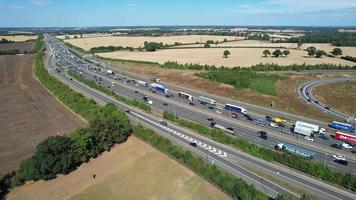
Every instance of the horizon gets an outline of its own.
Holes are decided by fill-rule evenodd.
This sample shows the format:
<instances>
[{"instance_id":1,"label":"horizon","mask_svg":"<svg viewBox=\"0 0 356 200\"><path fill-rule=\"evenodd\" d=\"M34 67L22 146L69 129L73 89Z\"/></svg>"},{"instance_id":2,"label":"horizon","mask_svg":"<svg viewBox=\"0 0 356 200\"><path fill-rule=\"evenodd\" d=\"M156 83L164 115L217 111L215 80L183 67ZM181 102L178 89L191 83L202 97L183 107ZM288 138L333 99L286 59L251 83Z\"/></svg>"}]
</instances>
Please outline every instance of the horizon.
<instances>
[{"instance_id":1,"label":"horizon","mask_svg":"<svg viewBox=\"0 0 356 200\"><path fill-rule=\"evenodd\" d=\"M314 27L356 27L356 1L350 0L340 0L336 2L331 0L316 0L312 1L302 0L255 0L251 1L239 0L225 0L217 2L210 0L205 1L199 0L192 2L188 0L174 1L167 2L162 0L157 0L148 2L141 0L109 0L99 3L93 0L72 2L68 0L2 0L0 3L1 12L0 17L4 19L0 23L0 27L12 28L21 27L83 27L130 26L215 26L219 25L224 26L291 26Z\"/></svg>"}]
</instances>

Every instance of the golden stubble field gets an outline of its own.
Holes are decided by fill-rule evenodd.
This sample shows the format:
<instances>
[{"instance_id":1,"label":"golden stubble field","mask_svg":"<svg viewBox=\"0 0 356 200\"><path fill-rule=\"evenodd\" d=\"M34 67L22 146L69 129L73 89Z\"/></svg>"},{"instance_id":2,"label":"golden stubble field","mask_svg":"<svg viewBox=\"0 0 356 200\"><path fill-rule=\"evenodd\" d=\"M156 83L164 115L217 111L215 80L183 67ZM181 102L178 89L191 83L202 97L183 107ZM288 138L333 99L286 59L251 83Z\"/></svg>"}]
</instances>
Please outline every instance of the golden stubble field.
<instances>
[{"instance_id":1,"label":"golden stubble field","mask_svg":"<svg viewBox=\"0 0 356 200\"><path fill-rule=\"evenodd\" d=\"M22 35L8 36L0 35L0 39L4 38L8 40L10 40L16 42L23 42L27 40L37 39L36 38L38 37L34 35Z\"/></svg>"},{"instance_id":2,"label":"golden stubble field","mask_svg":"<svg viewBox=\"0 0 356 200\"><path fill-rule=\"evenodd\" d=\"M141 37L121 36L99 37L95 37L81 38L65 40L65 42L71 43L71 44L82 48L86 50L89 50L94 47L104 46L108 46L113 45L111 46L135 47L133 48L143 47L145 41L152 42L161 42L164 44L173 44L176 42L180 42L184 44L189 43L204 42L208 40L218 41L222 42L225 38L231 40L241 39L241 37L225 36L201 35L188 35L186 36L171 36L149 37Z\"/></svg>"},{"instance_id":3,"label":"golden stubble field","mask_svg":"<svg viewBox=\"0 0 356 200\"><path fill-rule=\"evenodd\" d=\"M97 158L90 160L90 162L83 164L75 171L67 175L60 175L55 179L48 181L40 181L33 183L29 183L23 186L18 187L11 191L8 196L8 200L48 200L46 199L56 200L71 199L69 200L85 199L89 200L102 199L145 199L196 200L227 200L229 197L212 185L185 167L133 136L131 136L126 142L115 146L109 152L105 152ZM93 178L93 174L96 174L96 179Z\"/></svg>"},{"instance_id":4,"label":"golden stubble field","mask_svg":"<svg viewBox=\"0 0 356 200\"><path fill-rule=\"evenodd\" d=\"M290 50L290 55L287 57L281 57L277 58L271 57L265 57L261 54L266 48L227 48L232 54L227 58L223 58L223 54L224 48L202 48L198 49L166 49L153 52L139 52L119 51L107 53L100 53L99 55L103 57L130 60L149 61L161 63L168 61L176 61L181 64L190 63L195 63L219 66L235 67L236 66L249 67L261 63L273 63L281 65L302 64L321 64L326 63L348 65L354 65L353 62L344 60L337 58L326 57L320 58L309 58L306 51L300 50ZM269 50L273 52L274 48Z\"/></svg>"}]
</instances>

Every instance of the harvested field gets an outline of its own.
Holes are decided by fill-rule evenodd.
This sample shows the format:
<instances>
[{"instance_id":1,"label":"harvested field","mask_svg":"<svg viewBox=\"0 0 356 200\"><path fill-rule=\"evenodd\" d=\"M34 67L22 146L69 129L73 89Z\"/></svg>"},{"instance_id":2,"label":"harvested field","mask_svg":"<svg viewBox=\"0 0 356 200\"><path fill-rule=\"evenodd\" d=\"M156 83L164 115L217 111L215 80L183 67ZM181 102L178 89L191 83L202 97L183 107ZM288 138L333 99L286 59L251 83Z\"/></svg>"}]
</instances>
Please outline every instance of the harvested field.
<instances>
[{"instance_id":1,"label":"harvested field","mask_svg":"<svg viewBox=\"0 0 356 200\"><path fill-rule=\"evenodd\" d=\"M132 64L119 63L118 68L148 77L149 76L154 76L158 77L163 81L181 85L185 87L207 92L213 94L262 106L269 107L273 101L275 104L274 109L284 111L329 122L334 118L331 116L326 114L320 110L306 104L303 100L299 99L296 91L299 86L300 85L305 82L317 79L333 77L349 77L351 76L356 77L356 73L335 74L329 73L299 73L297 72L275 73L285 78L278 81L276 87L277 93L277 97L266 95L247 89L239 90L230 85L208 81L207 79L200 78L193 75L198 71L190 70L164 69L156 67L151 67L148 65Z\"/></svg>"},{"instance_id":2,"label":"harvested field","mask_svg":"<svg viewBox=\"0 0 356 200\"><path fill-rule=\"evenodd\" d=\"M22 42L20 43L12 43L0 44L0 51L4 51L15 50L17 49L21 51L22 52L26 51L29 52L33 50L35 46L35 43L33 42Z\"/></svg>"},{"instance_id":3,"label":"harvested field","mask_svg":"<svg viewBox=\"0 0 356 200\"><path fill-rule=\"evenodd\" d=\"M18 55L14 56L0 56L0 135L1 140L0 145L0 175L17 168L21 160L31 155L34 151L37 144L41 141L49 136L64 134L68 133L79 127L84 126L86 123L71 112L60 103L37 81L33 79L32 66L34 59L34 55Z\"/></svg>"},{"instance_id":4,"label":"harvested field","mask_svg":"<svg viewBox=\"0 0 356 200\"><path fill-rule=\"evenodd\" d=\"M336 83L332 83L319 86L313 89L313 95L322 103L327 105L332 108L341 112L349 115L350 116L355 116L356 112L356 81L351 81L353 82Z\"/></svg>"},{"instance_id":5,"label":"harvested field","mask_svg":"<svg viewBox=\"0 0 356 200\"><path fill-rule=\"evenodd\" d=\"M120 36L104 37L100 37L82 38L65 40L65 42L69 42L73 45L77 46L86 50L89 50L94 47L104 46L108 46L113 45L111 46L135 47L133 48L143 47L145 41L152 42L161 42L164 44L173 44L176 42L180 42L184 44L189 43L204 42L208 40L219 41L223 41L226 37L226 39L231 40L239 39L239 37L225 36L201 35L189 35L187 36L170 36L164 37L166 36L156 37L140 37Z\"/></svg>"},{"instance_id":6,"label":"harvested field","mask_svg":"<svg viewBox=\"0 0 356 200\"><path fill-rule=\"evenodd\" d=\"M188 200L193 199L200 200L218 200L229 199L226 195L194 173L180 164L133 136L131 136L127 142L117 145L109 152L105 152L99 157L81 165L78 169L68 175L61 175L54 180L31 183L16 188L9 193L8 199L45 200L49 199L53 200L72 199L70 200L83 199L155 199ZM96 174L96 179L93 178L93 174Z\"/></svg>"},{"instance_id":7,"label":"harvested field","mask_svg":"<svg viewBox=\"0 0 356 200\"><path fill-rule=\"evenodd\" d=\"M37 36L35 35L19 35L11 36L5 35L7 36L3 35L0 35L0 41L3 38L16 42L23 42L27 40L32 40L37 38Z\"/></svg>"},{"instance_id":8,"label":"harvested field","mask_svg":"<svg viewBox=\"0 0 356 200\"><path fill-rule=\"evenodd\" d=\"M112 36L111 34L95 33L91 34L83 34L82 37L85 38L100 37L108 37ZM77 38L80 38L80 34L75 34L73 35L60 35L56 36L56 38L61 39L63 39L64 41L65 37L66 36L67 36L71 39L76 39L73 37L77 36Z\"/></svg>"},{"instance_id":9,"label":"harvested field","mask_svg":"<svg viewBox=\"0 0 356 200\"><path fill-rule=\"evenodd\" d=\"M233 67L238 66L247 67L261 63L275 63L280 65L301 64L307 63L308 64L321 64L326 63L348 65L354 65L353 62L344 60L337 58L326 57L320 58L309 58L306 51L298 50L290 50L290 55L287 57L273 58L275 57L263 57L262 53L266 48L232 48L228 49L232 54L227 58L223 58L223 51L226 49L216 48L205 48L203 49L166 49L153 52L139 52L119 51L107 53L100 53L99 55L103 57L131 60L148 61L163 63L167 61L176 61L181 64L190 63L195 63L212 65Z\"/></svg>"}]
</instances>

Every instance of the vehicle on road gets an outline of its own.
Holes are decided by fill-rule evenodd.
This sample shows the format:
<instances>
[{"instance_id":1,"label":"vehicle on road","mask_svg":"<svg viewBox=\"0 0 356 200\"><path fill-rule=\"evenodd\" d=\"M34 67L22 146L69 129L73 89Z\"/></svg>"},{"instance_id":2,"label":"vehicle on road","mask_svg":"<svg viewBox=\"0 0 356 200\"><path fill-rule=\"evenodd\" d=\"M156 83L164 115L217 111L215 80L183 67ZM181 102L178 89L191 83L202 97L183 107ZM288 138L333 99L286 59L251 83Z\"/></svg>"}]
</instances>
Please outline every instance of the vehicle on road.
<instances>
[{"instance_id":1,"label":"vehicle on road","mask_svg":"<svg viewBox=\"0 0 356 200\"><path fill-rule=\"evenodd\" d=\"M214 121L214 119L212 118L207 118L208 121Z\"/></svg>"},{"instance_id":2,"label":"vehicle on road","mask_svg":"<svg viewBox=\"0 0 356 200\"><path fill-rule=\"evenodd\" d=\"M290 128L284 128L280 131L283 133L287 134L291 134L291 132Z\"/></svg>"},{"instance_id":3,"label":"vehicle on road","mask_svg":"<svg viewBox=\"0 0 356 200\"><path fill-rule=\"evenodd\" d=\"M163 86L158 84L152 83L151 86L155 91L165 93L167 94L169 90L164 87Z\"/></svg>"},{"instance_id":4,"label":"vehicle on road","mask_svg":"<svg viewBox=\"0 0 356 200\"><path fill-rule=\"evenodd\" d=\"M168 103L163 103L164 106L168 106Z\"/></svg>"},{"instance_id":5,"label":"vehicle on road","mask_svg":"<svg viewBox=\"0 0 356 200\"><path fill-rule=\"evenodd\" d=\"M215 125L213 127L220 130L227 132L233 135L235 135L235 131L227 128L221 125L215 123Z\"/></svg>"},{"instance_id":6,"label":"vehicle on road","mask_svg":"<svg viewBox=\"0 0 356 200\"><path fill-rule=\"evenodd\" d=\"M350 144L346 143L342 143L342 147L348 149L352 149L353 148Z\"/></svg>"},{"instance_id":7,"label":"vehicle on road","mask_svg":"<svg viewBox=\"0 0 356 200\"><path fill-rule=\"evenodd\" d=\"M153 82L160 83L160 79L156 77L149 77L149 80Z\"/></svg>"},{"instance_id":8,"label":"vehicle on road","mask_svg":"<svg viewBox=\"0 0 356 200\"><path fill-rule=\"evenodd\" d=\"M181 99L186 99L190 101L193 101L193 96L189 94L182 92L178 92L178 97L183 98Z\"/></svg>"},{"instance_id":9,"label":"vehicle on road","mask_svg":"<svg viewBox=\"0 0 356 200\"><path fill-rule=\"evenodd\" d=\"M194 147L197 147L197 143L193 142L190 142L190 145Z\"/></svg>"},{"instance_id":10,"label":"vehicle on road","mask_svg":"<svg viewBox=\"0 0 356 200\"><path fill-rule=\"evenodd\" d=\"M283 151L298 155L299 155L306 158L313 159L316 154L315 152L298 147L290 144L282 143L278 143L280 144L275 145L275 149L281 151Z\"/></svg>"},{"instance_id":11,"label":"vehicle on road","mask_svg":"<svg viewBox=\"0 0 356 200\"><path fill-rule=\"evenodd\" d=\"M270 122L274 122L274 119L270 116L265 116L266 120Z\"/></svg>"},{"instance_id":12,"label":"vehicle on road","mask_svg":"<svg viewBox=\"0 0 356 200\"><path fill-rule=\"evenodd\" d=\"M267 132L265 131L260 131L257 133L259 137L260 138L267 140L268 139Z\"/></svg>"},{"instance_id":13,"label":"vehicle on road","mask_svg":"<svg viewBox=\"0 0 356 200\"><path fill-rule=\"evenodd\" d=\"M334 155L332 156L334 161L334 162L344 165L348 165L348 162L344 156L340 155Z\"/></svg>"},{"instance_id":14,"label":"vehicle on road","mask_svg":"<svg viewBox=\"0 0 356 200\"><path fill-rule=\"evenodd\" d=\"M149 87L149 84L146 82L138 80L137 83L139 86L148 87Z\"/></svg>"},{"instance_id":15,"label":"vehicle on road","mask_svg":"<svg viewBox=\"0 0 356 200\"><path fill-rule=\"evenodd\" d=\"M107 75L114 75L114 72L111 70L107 70Z\"/></svg>"},{"instance_id":16,"label":"vehicle on road","mask_svg":"<svg viewBox=\"0 0 356 200\"><path fill-rule=\"evenodd\" d=\"M224 109L229 111L236 112L244 114L248 113L247 112L245 108L235 105L229 104L225 104Z\"/></svg>"},{"instance_id":17,"label":"vehicle on road","mask_svg":"<svg viewBox=\"0 0 356 200\"><path fill-rule=\"evenodd\" d=\"M143 101L151 105L153 104L153 101L146 96L144 96L143 99Z\"/></svg>"},{"instance_id":18,"label":"vehicle on road","mask_svg":"<svg viewBox=\"0 0 356 200\"><path fill-rule=\"evenodd\" d=\"M204 105L209 105L216 106L216 101L212 99L206 97L200 96L197 98L198 102L199 102Z\"/></svg>"},{"instance_id":19,"label":"vehicle on road","mask_svg":"<svg viewBox=\"0 0 356 200\"><path fill-rule=\"evenodd\" d=\"M325 128L320 128L320 126L304 122L300 121L297 121L295 124L294 130L293 131L298 134L300 134L306 136L311 136L313 134L324 134L325 132Z\"/></svg>"},{"instance_id":20,"label":"vehicle on road","mask_svg":"<svg viewBox=\"0 0 356 200\"><path fill-rule=\"evenodd\" d=\"M168 126L168 123L165 121L160 121L160 124L164 126Z\"/></svg>"},{"instance_id":21,"label":"vehicle on road","mask_svg":"<svg viewBox=\"0 0 356 200\"><path fill-rule=\"evenodd\" d=\"M332 128L344 131L353 132L351 133L355 132L355 128L352 125L340 122L335 121L334 120L330 126Z\"/></svg>"},{"instance_id":22,"label":"vehicle on road","mask_svg":"<svg viewBox=\"0 0 356 200\"><path fill-rule=\"evenodd\" d=\"M279 123L287 124L288 123L287 120L283 119L279 117L275 117L274 120L274 122L278 124Z\"/></svg>"},{"instance_id":23,"label":"vehicle on road","mask_svg":"<svg viewBox=\"0 0 356 200\"><path fill-rule=\"evenodd\" d=\"M305 136L304 139L308 141L314 141L314 139L313 138L309 136Z\"/></svg>"},{"instance_id":24,"label":"vehicle on road","mask_svg":"<svg viewBox=\"0 0 356 200\"><path fill-rule=\"evenodd\" d=\"M214 106L209 106L208 108L212 110L216 109L215 108Z\"/></svg>"},{"instance_id":25,"label":"vehicle on road","mask_svg":"<svg viewBox=\"0 0 356 200\"><path fill-rule=\"evenodd\" d=\"M218 114L222 114L222 111L220 110L216 110L217 115Z\"/></svg>"},{"instance_id":26,"label":"vehicle on road","mask_svg":"<svg viewBox=\"0 0 356 200\"><path fill-rule=\"evenodd\" d=\"M318 137L324 140L328 140L331 138L329 136L325 134L322 134Z\"/></svg>"},{"instance_id":27,"label":"vehicle on road","mask_svg":"<svg viewBox=\"0 0 356 200\"><path fill-rule=\"evenodd\" d=\"M235 119L238 119L239 117L237 113L232 113L231 117Z\"/></svg>"},{"instance_id":28,"label":"vehicle on road","mask_svg":"<svg viewBox=\"0 0 356 200\"><path fill-rule=\"evenodd\" d=\"M337 149L342 149L342 145L337 143L333 143L335 144L331 144L330 146Z\"/></svg>"},{"instance_id":29,"label":"vehicle on road","mask_svg":"<svg viewBox=\"0 0 356 200\"><path fill-rule=\"evenodd\" d=\"M188 103L193 106L196 104L193 102Z\"/></svg>"},{"instance_id":30,"label":"vehicle on road","mask_svg":"<svg viewBox=\"0 0 356 200\"><path fill-rule=\"evenodd\" d=\"M174 97L174 95L170 93L165 95L168 99L169 98Z\"/></svg>"},{"instance_id":31,"label":"vehicle on road","mask_svg":"<svg viewBox=\"0 0 356 200\"><path fill-rule=\"evenodd\" d=\"M356 144L356 136L354 135L343 133L338 131L338 132L335 133L334 138L338 140L344 141L350 143Z\"/></svg>"},{"instance_id":32,"label":"vehicle on road","mask_svg":"<svg viewBox=\"0 0 356 200\"><path fill-rule=\"evenodd\" d=\"M269 125L270 127L277 128L279 127L276 123L272 122L270 122Z\"/></svg>"}]
</instances>

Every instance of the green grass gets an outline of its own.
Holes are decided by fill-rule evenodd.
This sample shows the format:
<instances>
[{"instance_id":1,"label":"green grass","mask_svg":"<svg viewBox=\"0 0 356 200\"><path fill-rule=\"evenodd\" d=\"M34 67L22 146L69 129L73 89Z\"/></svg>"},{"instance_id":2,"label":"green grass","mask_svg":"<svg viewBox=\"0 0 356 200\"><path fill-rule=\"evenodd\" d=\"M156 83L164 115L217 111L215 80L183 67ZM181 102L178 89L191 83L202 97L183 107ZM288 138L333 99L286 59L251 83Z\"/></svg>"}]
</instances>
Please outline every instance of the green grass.
<instances>
[{"instance_id":1,"label":"green grass","mask_svg":"<svg viewBox=\"0 0 356 200\"><path fill-rule=\"evenodd\" d=\"M248 87L249 88L255 91L260 93L269 95L273 96L277 96L276 86L276 82L281 79L279 78L281 77L274 76L259 76L251 80L250 83Z\"/></svg>"}]
</instances>

